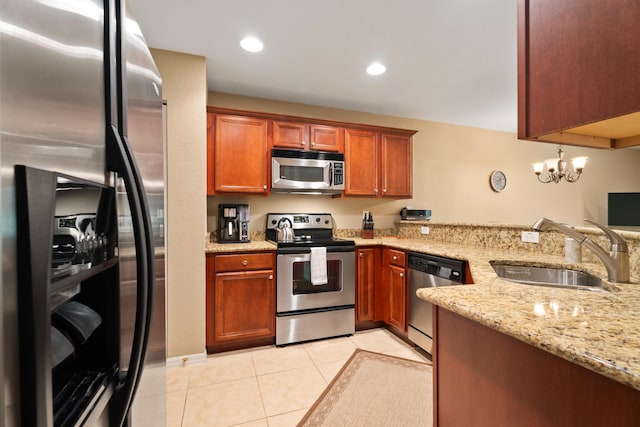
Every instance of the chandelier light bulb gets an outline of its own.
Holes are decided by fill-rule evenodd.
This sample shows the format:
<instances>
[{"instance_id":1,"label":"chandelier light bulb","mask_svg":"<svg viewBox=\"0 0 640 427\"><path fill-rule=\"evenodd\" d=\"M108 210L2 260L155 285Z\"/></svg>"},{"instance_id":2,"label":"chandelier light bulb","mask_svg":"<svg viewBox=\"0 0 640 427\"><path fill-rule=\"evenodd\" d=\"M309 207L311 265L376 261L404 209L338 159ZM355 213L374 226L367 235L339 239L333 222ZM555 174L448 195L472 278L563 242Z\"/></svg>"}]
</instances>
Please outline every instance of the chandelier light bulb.
<instances>
[{"instance_id":1,"label":"chandelier light bulb","mask_svg":"<svg viewBox=\"0 0 640 427\"><path fill-rule=\"evenodd\" d=\"M558 163L559 159L555 158L556 159L552 158L550 159L546 159L545 161L547 168L550 172L552 172L556 170L558 166Z\"/></svg>"},{"instance_id":2,"label":"chandelier light bulb","mask_svg":"<svg viewBox=\"0 0 640 427\"><path fill-rule=\"evenodd\" d=\"M575 170L580 170L584 169L588 157L576 157L572 159L573 167L574 165Z\"/></svg>"},{"instance_id":3,"label":"chandelier light bulb","mask_svg":"<svg viewBox=\"0 0 640 427\"><path fill-rule=\"evenodd\" d=\"M533 166L534 173L538 175L541 174L544 168L545 164L544 162L536 162L538 163L534 163Z\"/></svg>"}]
</instances>

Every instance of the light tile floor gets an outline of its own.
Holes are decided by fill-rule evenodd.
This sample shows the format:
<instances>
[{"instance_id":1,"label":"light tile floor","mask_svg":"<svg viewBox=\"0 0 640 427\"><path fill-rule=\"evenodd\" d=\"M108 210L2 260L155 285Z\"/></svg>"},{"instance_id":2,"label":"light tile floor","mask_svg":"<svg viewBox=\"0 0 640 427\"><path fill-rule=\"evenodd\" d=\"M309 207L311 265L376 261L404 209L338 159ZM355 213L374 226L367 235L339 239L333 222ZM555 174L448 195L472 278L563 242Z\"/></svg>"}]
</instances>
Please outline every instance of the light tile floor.
<instances>
[{"instance_id":1,"label":"light tile floor","mask_svg":"<svg viewBox=\"0 0 640 427\"><path fill-rule=\"evenodd\" d=\"M272 346L210 355L204 364L167 369L167 427L230 426L263 427L282 427L295 426L319 396L357 347L358 348L420 361L428 361L423 355L385 329L375 329L359 332L352 336L329 339L280 347Z\"/></svg>"}]
</instances>

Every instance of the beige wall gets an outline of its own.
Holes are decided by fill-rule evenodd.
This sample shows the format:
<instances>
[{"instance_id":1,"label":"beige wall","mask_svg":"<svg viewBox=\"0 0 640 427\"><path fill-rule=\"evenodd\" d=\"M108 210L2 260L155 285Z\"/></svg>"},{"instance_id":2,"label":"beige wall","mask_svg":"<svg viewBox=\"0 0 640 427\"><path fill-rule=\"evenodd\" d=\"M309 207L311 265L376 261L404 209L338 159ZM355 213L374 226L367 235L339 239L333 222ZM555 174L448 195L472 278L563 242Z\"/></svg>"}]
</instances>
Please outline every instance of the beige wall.
<instances>
[{"instance_id":1,"label":"beige wall","mask_svg":"<svg viewBox=\"0 0 640 427\"><path fill-rule=\"evenodd\" d=\"M432 209L432 221L442 222L532 224L540 216L576 225L583 225L583 217L607 223L607 192L640 191L640 150L629 149L616 151L565 146L565 158L583 155L590 157L583 175L577 183L540 184L532 171L531 163L556 156L557 145L531 142L518 140L514 134L419 120L377 115L210 92L207 105L388 126L418 130L414 137L413 154L413 200L363 199L332 199L328 197L275 195L270 197L208 197L208 230L214 230L217 203L244 202L251 204L251 231L263 230L265 226L264 213L288 211L328 211L334 214L339 228L359 228L362 210L372 210L377 228L391 227L398 218L399 210L404 206ZM507 188L501 193L492 192L488 184L489 175L493 169L502 169L507 175Z\"/></svg>"},{"instance_id":2,"label":"beige wall","mask_svg":"<svg viewBox=\"0 0 640 427\"><path fill-rule=\"evenodd\" d=\"M204 232L214 228L217 203L246 202L251 204L251 231L264 230L266 213L274 211L327 211L334 214L339 228L359 228L362 209L373 211L377 228L392 226L403 206L433 209L433 221L453 222L531 224L540 215L572 224L581 224L584 217L606 222L606 193L612 191L640 191L640 150L607 151L566 147L566 156L588 155L590 160L579 183L539 184L531 171L531 162L555 156L556 145L518 141L514 134L415 120L215 93L207 93L205 58L161 50L151 50L163 78L163 95L168 103L167 195L168 201L167 255L168 260L167 329L168 357L174 357L205 352L205 281ZM324 197L276 195L269 197L206 197L206 126L205 105L211 105L413 129L418 131L414 138L414 200L334 199ZM507 190L499 194L493 193L488 186L488 175L494 169L504 169L508 178Z\"/></svg>"},{"instance_id":3,"label":"beige wall","mask_svg":"<svg viewBox=\"0 0 640 427\"><path fill-rule=\"evenodd\" d=\"M166 237L167 253L167 356L172 357L201 353L205 352L205 260L203 248L203 241L206 225L205 219L206 211L205 197L206 191L206 104L207 90L205 57L152 49L152 53L163 79L163 97L167 102L167 233Z\"/></svg>"}]
</instances>

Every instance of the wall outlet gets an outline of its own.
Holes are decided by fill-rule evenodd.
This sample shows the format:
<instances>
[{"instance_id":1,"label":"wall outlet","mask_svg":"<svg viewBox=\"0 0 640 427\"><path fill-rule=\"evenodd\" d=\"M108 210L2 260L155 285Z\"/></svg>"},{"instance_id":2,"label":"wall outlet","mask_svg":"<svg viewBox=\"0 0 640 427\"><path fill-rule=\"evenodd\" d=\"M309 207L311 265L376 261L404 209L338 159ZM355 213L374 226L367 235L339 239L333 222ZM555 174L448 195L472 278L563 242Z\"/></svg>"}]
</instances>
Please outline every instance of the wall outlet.
<instances>
[{"instance_id":1,"label":"wall outlet","mask_svg":"<svg viewBox=\"0 0 640 427\"><path fill-rule=\"evenodd\" d=\"M430 233L430 228L427 226L422 226L421 229L421 234L425 234L425 235Z\"/></svg>"},{"instance_id":2,"label":"wall outlet","mask_svg":"<svg viewBox=\"0 0 640 427\"><path fill-rule=\"evenodd\" d=\"M539 232L531 231L523 231L522 234L522 242L539 243Z\"/></svg>"}]
</instances>

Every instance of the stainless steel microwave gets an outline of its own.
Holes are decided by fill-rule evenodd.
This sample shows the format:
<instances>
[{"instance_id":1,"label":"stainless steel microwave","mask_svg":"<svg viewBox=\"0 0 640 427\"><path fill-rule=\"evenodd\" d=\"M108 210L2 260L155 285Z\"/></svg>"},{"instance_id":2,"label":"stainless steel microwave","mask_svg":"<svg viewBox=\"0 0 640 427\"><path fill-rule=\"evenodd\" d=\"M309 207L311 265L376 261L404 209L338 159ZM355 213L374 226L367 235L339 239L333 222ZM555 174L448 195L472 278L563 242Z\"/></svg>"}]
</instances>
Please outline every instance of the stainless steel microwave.
<instances>
[{"instance_id":1,"label":"stainless steel microwave","mask_svg":"<svg viewBox=\"0 0 640 427\"><path fill-rule=\"evenodd\" d=\"M334 194L339 193L345 188L344 181L344 154L331 152L309 151L278 149L273 149L271 157L272 161L272 179L271 188L272 192L285 192L295 194Z\"/></svg>"}]
</instances>

